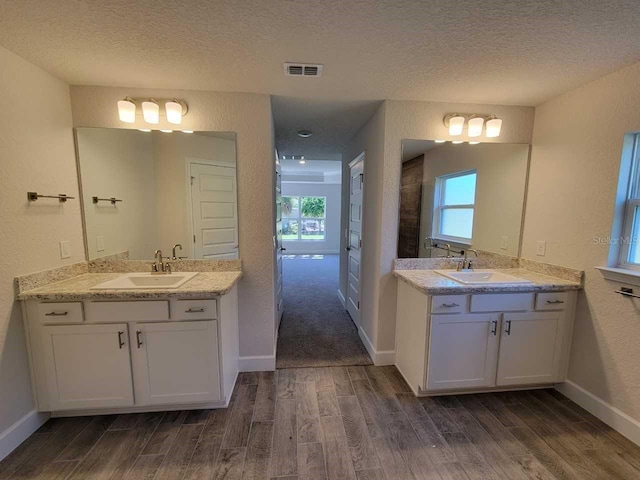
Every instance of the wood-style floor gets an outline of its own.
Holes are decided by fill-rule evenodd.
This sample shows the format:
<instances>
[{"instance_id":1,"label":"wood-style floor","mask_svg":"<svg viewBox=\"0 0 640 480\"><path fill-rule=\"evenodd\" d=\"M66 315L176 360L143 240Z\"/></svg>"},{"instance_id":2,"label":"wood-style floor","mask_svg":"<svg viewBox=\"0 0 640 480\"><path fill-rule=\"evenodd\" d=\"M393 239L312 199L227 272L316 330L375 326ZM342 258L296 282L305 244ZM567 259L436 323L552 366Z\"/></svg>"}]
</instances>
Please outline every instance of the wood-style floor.
<instances>
[{"instance_id":1,"label":"wood-style floor","mask_svg":"<svg viewBox=\"0 0 640 480\"><path fill-rule=\"evenodd\" d=\"M463 480L520 479L640 479L640 448L553 390L544 390L418 399L412 395L394 367L371 367L298 368L240 375L229 409L52 419L0 464L0 479L92 480L97 479L162 480L257 479L302 480L325 479L389 480L410 479Z\"/></svg>"}]
</instances>

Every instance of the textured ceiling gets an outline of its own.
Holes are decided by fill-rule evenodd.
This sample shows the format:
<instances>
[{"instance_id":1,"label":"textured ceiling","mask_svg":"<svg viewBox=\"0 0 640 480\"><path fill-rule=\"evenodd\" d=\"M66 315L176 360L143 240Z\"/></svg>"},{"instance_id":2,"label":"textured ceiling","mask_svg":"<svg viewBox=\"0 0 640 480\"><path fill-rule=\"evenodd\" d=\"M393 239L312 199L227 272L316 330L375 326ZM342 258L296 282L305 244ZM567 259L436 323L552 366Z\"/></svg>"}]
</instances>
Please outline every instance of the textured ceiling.
<instances>
[{"instance_id":1,"label":"textured ceiling","mask_svg":"<svg viewBox=\"0 0 640 480\"><path fill-rule=\"evenodd\" d=\"M305 146L320 153L342 143L347 135L335 125L357 123L342 121L344 112L356 119L365 118L371 105L353 103L395 99L523 105L534 105L588 81L640 60L640 45L637 34L640 23L640 0L473 0L462 2L447 0L240 0L103 0L1 0L0 5L0 44L71 84L190 89L261 93L345 102L322 122L312 123L324 111L319 101L278 99L274 100L280 147L292 155L303 146L291 137L290 128L309 128L324 132ZM282 63L286 61L324 63L322 78L284 77ZM304 115L296 108L306 105Z\"/></svg>"},{"instance_id":2,"label":"textured ceiling","mask_svg":"<svg viewBox=\"0 0 640 480\"><path fill-rule=\"evenodd\" d=\"M301 98L272 96L272 108L276 132L276 145L279 154L290 155L303 155L311 157L321 157L344 151L343 147L357 132L360 128L375 112L381 102L347 101L334 101L310 98ZM303 129L311 130L314 134L308 138L302 138L297 135L297 131Z\"/></svg>"}]
</instances>

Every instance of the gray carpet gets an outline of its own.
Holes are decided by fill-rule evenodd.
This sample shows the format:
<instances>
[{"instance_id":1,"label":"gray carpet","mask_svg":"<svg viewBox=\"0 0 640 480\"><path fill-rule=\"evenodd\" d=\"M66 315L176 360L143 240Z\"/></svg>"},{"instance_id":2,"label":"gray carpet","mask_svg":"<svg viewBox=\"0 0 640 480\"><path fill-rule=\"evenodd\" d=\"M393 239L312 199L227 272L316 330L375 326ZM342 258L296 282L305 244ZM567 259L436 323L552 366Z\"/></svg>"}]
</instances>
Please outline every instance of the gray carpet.
<instances>
[{"instance_id":1,"label":"gray carpet","mask_svg":"<svg viewBox=\"0 0 640 480\"><path fill-rule=\"evenodd\" d=\"M339 272L339 255L326 255L324 256L286 256L283 260L283 281L284 312L279 333L276 364L277 368L360 365L371 365L372 361L360 339L355 325L337 297Z\"/></svg>"}]
</instances>

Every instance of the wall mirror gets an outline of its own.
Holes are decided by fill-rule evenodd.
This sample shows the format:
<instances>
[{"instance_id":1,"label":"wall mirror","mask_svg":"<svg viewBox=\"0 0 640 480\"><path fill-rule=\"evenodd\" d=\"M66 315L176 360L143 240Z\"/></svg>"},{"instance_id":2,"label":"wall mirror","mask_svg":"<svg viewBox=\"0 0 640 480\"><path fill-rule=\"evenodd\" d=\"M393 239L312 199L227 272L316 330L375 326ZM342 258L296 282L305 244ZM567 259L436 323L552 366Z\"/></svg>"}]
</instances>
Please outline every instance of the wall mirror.
<instances>
[{"instance_id":1,"label":"wall mirror","mask_svg":"<svg viewBox=\"0 0 640 480\"><path fill-rule=\"evenodd\" d=\"M398 258L437 257L447 256L447 244L455 253L471 248L488 252L513 256L519 255L530 148L529 144L510 144L482 143L473 145L466 143L457 144L427 140L402 140L402 167L398 251Z\"/></svg>"},{"instance_id":2,"label":"wall mirror","mask_svg":"<svg viewBox=\"0 0 640 480\"><path fill-rule=\"evenodd\" d=\"M195 259L238 259L238 240L236 150L235 134L223 132L165 132L101 128L77 128L75 132L83 212L86 254L89 260L127 252L130 259L143 260L152 259L156 249L160 249L166 257L172 257L174 245L181 245L176 249L176 257Z\"/></svg>"}]
</instances>

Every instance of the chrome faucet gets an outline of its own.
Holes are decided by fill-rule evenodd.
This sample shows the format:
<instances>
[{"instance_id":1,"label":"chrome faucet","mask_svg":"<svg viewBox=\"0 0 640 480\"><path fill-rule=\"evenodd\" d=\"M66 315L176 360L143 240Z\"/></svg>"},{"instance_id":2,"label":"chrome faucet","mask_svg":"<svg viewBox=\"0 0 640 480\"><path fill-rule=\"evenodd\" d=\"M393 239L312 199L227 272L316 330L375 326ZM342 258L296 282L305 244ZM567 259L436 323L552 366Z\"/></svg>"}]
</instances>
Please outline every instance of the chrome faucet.
<instances>
[{"instance_id":1,"label":"chrome faucet","mask_svg":"<svg viewBox=\"0 0 640 480\"><path fill-rule=\"evenodd\" d=\"M451 245L447 243L443 246L446 248L447 252L446 258L450 258L452 257L451 252Z\"/></svg>"},{"instance_id":2,"label":"chrome faucet","mask_svg":"<svg viewBox=\"0 0 640 480\"><path fill-rule=\"evenodd\" d=\"M152 274L171 274L171 267L169 263L164 263L161 249L157 249L154 254L155 261L152 265Z\"/></svg>"},{"instance_id":3,"label":"chrome faucet","mask_svg":"<svg viewBox=\"0 0 640 480\"><path fill-rule=\"evenodd\" d=\"M468 253L470 252L474 254L477 259L478 255L478 254L477 250L473 249L468 249L464 251L464 257L462 261L458 263L457 268L458 271L463 270L472 269L472 264L471 260L468 260Z\"/></svg>"},{"instance_id":4,"label":"chrome faucet","mask_svg":"<svg viewBox=\"0 0 640 480\"><path fill-rule=\"evenodd\" d=\"M179 248L181 252L183 249L183 248L181 244L174 244L172 250L172 260L177 260L181 257L177 257L176 254L176 249Z\"/></svg>"}]
</instances>

